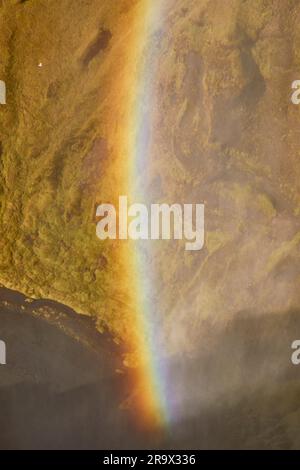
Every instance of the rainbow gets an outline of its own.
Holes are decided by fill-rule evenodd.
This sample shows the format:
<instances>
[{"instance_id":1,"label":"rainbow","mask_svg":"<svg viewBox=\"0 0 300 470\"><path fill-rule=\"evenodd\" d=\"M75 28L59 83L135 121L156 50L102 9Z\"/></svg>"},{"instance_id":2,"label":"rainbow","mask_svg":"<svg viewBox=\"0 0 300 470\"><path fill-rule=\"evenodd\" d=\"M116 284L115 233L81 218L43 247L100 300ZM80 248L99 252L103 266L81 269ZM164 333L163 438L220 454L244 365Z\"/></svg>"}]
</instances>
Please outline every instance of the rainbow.
<instances>
[{"instance_id":1,"label":"rainbow","mask_svg":"<svg viewBox=\"0 0 300 470\"><path fill-rule=\"evenodd\" d=\"M154 96L153 80L155 80L156 46L155 32L162 30L165 14L164 9L170 1L152 0L142 0L137 6L136 15L136 28L131 48L131 59L133 79L128 89L135 91L128 94L127 109L127 124L124 129L125 134L127 167L127 192L129 200L136 202L147 201L140 175L140 169L146 165L149 156L148 141L148 134L151 124ZM157 341L159 334L159 327L158 323L159 313L154 311L151 295L153 291L151 278L154 274L149 271L149 264L145 256L145 248L136 242L128 242L128 276L134 280L134 329L136 333L132 346L137 352L138 363L135 378L135 386L138 391L134 406L138 408L138 413L141 419L147 426L156 427L165 427L168 423L170 418L168 409L166 372L162 364L163 351Z\"/></svg>"}]
</instances>

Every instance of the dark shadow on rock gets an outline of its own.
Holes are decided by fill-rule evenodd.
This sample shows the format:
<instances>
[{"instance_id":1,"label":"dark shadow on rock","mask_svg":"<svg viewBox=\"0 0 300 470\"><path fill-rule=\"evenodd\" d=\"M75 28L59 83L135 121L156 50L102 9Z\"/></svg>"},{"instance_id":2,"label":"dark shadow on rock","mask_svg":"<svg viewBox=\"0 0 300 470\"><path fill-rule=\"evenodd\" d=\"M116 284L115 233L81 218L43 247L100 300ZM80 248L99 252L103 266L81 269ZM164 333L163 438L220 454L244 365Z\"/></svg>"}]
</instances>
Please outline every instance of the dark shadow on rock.
<instances>
[{"instance_id":1,"label":"dark shadow on rock","mask_svg":"<svg viewBox=\"0 0 300 470\"><path fill-rule=\"evenodd\" d=\"M115 369L123 367L121 351L108 335L102 335L97 332L91 319L75 315L72 310L55 302L47 301L35 301L25 304L25 296L2 288L0 294L0 338L5 341L7 350L7 364L0 366L0 401L1 405L0 422L0 449L99 449L134 448L144 445L144 437L133 421L129 412L121 409L120 405L126 397L127 388L126 381L126 373L118 374ZM59 325L55 326L42 318L35 318L29 313L44 307L50 308ZM60 310L63 317L57 315Z\"/></svg>"},{"instance_id":2,"label":"dark shadow on rock","mask_svg":"<svg viewBox=\"0 0 300 470\"><path fill-rule=\"evenodd\" d=\"M112 36L112 33L108 30L102 29L94 40L87 48L82 58L82 64L86 67L101 51L106 49L108 46Z\"/></svg>"}]
</instances>

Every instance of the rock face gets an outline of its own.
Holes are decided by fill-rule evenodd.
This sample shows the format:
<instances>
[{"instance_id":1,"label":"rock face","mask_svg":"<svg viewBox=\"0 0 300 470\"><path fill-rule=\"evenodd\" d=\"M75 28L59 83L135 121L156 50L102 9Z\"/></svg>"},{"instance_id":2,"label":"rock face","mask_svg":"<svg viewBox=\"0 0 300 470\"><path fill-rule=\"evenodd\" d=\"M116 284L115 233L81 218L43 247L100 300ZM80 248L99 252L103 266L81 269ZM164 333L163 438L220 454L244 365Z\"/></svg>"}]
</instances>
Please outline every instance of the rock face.
<instances>
[{"instance_id":1,"label":"rock face","mask_svg":"<svg viewBox=\"0 0 300 470\"><path fill-rule=\"evenodd\" d=\"M206 216L206 243L203 251L196 253L184 253L182 246L164 245L160 254L160 277L163 281L167 311L170 323L166 329L168 336L174 328L174 349L179 348L178 341L186 342L186 336L196 335L189 345L198 344L196 338L201 332L205 319L217 327L243 310L253 314L284 312L300 306L300 298L297 286L299 275L299 204L300 200L299 183L298 139L299 109L291 103L291 85L299 72L298 34L297 19L300 13L297 2L261 1L232 1L226 2L202 2L177 2L169 18L158 69L157 91L163 112L157 111L153 163L153 179L159 180L160 200L175 202L205 202ZM173 261L165 268L168 256Z\"/></svg>"},{"instance_id":2,"label":"rock face","mask_svg":"<svg viewBox=\"0 0 300 470\"><path fill-rule=\"evenodd\" d=\"M95 216L97 203L103 199L109 202L119 183L114 171L116 128L120 119L122 94L119 84L126 69L125 46L134 11L135 1L112 2L59 0L40 0L21 2L1 2L1 56L0 74L7 87L7 105L0 108L1 132L1 252L0 258L1 282L30 296L58 299L83 313L97 316L99 329L108 328L118 337L125 335L127 322L125 308L120 314L120 305L126 305L126 291L122 286L121 274L123 270L118 250L107 243L101 245L95 234Z\"/></svg>"},{"instance_id":3,"label":"rock face","mask_svg":"<svg viewBox=\"0 0 300 470\"><path fill-rule=\"evenodd\" d=\"M299 1L293 0L172 0L167 2L163 20L146 43L142 55L138 55L141 11L147 0L33 0L21 1L1 0L0 5L0 79L6 82L7 104L0 106L0 211L0 280L3 285L33 297L57 300L95 318L99 331L108 330L119 340L127 340L135 328L133 317L136 282L128 276L127 263L131 256L128 246L121 241L100 243L96 236L96 206L102 202L114 202L127 191L128 151L124 134L130 114L128 95L134 95L139 59L147 61L149 44L156 71L151 78L151 120L147 135L149 152L138 174L150 202L181 203L205 203L205 247L200 252L186 252L182 242L151 242L151 252L144 264L153 274L150 300L166 355L171 359L173 405L189 420L198 404L235 389L260 386L286 378L292 337L288 334L278 350L272 351L272 338L278 338L281 326L292 333L300 307L299 276L300 211L299 108L291 102L291 83L300 77ZM205 368L217 345L220 349L209 374ZM245 376L243 360L230 360L235 354L244 359L251 370L251 376ZM243 340L226 342L227 331L235 332ZM223 344L229 360L218 362ZM287 408L292 412L296 402L293 398ZM275 354L278 368L270 360ZM250 435L248 445L256 445ZM287 443L291 433L287 425Z\"/></svg>"},{"instance_id":4,"label":"rock face","mask_svg":"<svg viewBox=\"0 0 300 470\"><path fill-rule=\"evenodd\" d=\"M157 282L153 286L153 304L159 312L160 329L168 354L196 353L200 345L212 348L212 335L207 338L206 331L222 330L240 311L255 316L288 312L299 308L299 231L300 176L298 131L299 109L290 101L292 81L299 78L299 4L292 0L245 0L209 1L174 0L167 5L163 26L155 32L157 72L153 79L153 120L151 124L151 150L147 164L139 174L153 202L204 202L206 213L206 240L204 249L196 253L185 252L182 243L153 243L152 264ZM126 119L125 103L130 83L129 76L137 67L131 52L139 38L135 35L137 10L143 2L127 0L109 2L60 0L1 2L1 53L0 76L7 85L7 105L0 107L1 131L1 246L0 255L1 283L33 297L45 297L60 301L96 318L99 330L108 329L119 339L126 339L132 327L131 302L134 290L126 276L126 258L120 243L100 243L95 234L95 206L102 201L113 202L123 191L123 178L127 163L122 157L120 138Z\"/></svg>"}]
</instances>

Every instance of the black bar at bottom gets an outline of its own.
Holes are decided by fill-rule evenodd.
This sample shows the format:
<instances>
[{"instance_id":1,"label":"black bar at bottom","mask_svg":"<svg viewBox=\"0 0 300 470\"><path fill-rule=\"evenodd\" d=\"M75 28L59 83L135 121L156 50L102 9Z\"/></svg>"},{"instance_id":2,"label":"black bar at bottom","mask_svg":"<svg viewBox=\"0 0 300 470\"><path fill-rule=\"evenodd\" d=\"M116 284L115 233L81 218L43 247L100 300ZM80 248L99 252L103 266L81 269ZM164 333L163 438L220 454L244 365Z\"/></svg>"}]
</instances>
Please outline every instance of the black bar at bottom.
<instances>
[{"instance_id":1,"label":"black bar at bottom","mask_svg":"<svg viewBox=\"0 0 300 470\"><path fill-rule=\"evenodd\" d=\"M117 450L113 451L109 450L77 451L46 451L0 451L0 466L5 463L27 464L40 465L44 467L50 468L58 464L71 465L77 468L85 467L85 468L102 466L107 467L121 465L127 468L136 468L142 465L175 466L181 465L185 466L189 465L197 467L205 464L214 463L222 465L231 464L236 464L240 466L247 464L249 465L258 463L263 464L271 464L276 468L286 468L286 465L300 462L300 451L230 451L201 451L191 450L187 451L181 450L141 450L123 451Z\"/></svg>"}]
</instances>

